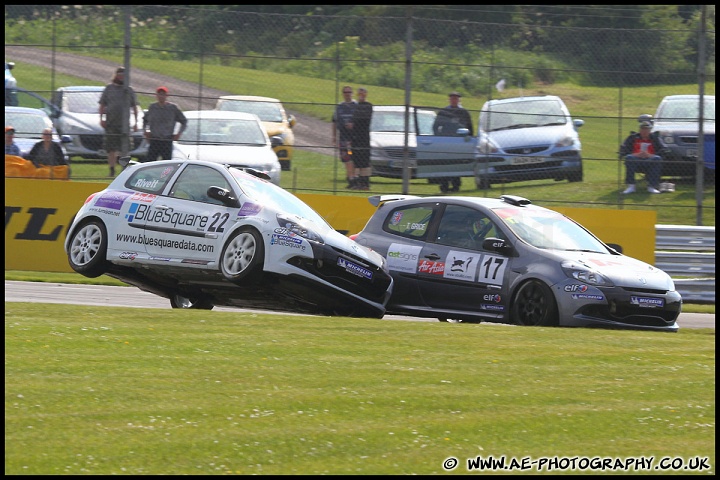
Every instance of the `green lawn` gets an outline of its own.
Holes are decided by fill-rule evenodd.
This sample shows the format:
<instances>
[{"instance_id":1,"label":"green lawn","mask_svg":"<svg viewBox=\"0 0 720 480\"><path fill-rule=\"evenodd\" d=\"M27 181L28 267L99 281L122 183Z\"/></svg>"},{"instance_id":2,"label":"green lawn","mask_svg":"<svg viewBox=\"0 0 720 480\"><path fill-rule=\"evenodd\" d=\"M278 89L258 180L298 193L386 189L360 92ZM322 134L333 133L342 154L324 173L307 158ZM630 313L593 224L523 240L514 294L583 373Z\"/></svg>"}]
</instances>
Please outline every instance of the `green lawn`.
<instances>
[{"instance_id":1,"label":"green lawn","mask_svg":"<svg viewBox=\"0 0 720 480\"><path fill-rule=\"evenodd\" d=\"M188 311L10 303L5 305L5 475L296 474L444 474L443 463L452 456L460 461L453 473L468 473L466 460L482 456L538 459L542 457L617 458L639 457L703 459L711 468L681 472L715 474L715 331L710 329L688 329L673 333L406 322L348 318L266 315L251 313Z\"/></svg>"}]
</instances>

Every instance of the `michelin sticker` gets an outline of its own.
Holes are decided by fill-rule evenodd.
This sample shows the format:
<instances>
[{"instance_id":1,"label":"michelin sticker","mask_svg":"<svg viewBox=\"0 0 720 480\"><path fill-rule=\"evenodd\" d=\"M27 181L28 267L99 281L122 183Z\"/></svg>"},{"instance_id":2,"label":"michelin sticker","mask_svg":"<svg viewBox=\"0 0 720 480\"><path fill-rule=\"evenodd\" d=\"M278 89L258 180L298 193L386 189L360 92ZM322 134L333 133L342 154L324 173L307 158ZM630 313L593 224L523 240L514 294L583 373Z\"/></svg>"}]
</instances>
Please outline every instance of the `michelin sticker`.
<instances>
[{"instance_id":1,"label":"michelin sticker","mask_svg":"<svg viewBox=\"0 0 720 480\"><path fill-rule=\"evenodd\" d=\"M415 273L417 269L418 260L422 246L413 246L396 243L390 245L386 258L388 261L388 268L391 270L411 273Z\"/></svg>"},{"instance_id":2,"label":"michelin sticker","mask_svg":"<svg viewBox=\"0 0 720 480\"><path fill-rule=\"evenodd\" d=\"M659 298L643 297L631 296L630 301L631 305L636 305L642 308L662 308L664 305L664 299Z\"/></svg>"}]
</instances>

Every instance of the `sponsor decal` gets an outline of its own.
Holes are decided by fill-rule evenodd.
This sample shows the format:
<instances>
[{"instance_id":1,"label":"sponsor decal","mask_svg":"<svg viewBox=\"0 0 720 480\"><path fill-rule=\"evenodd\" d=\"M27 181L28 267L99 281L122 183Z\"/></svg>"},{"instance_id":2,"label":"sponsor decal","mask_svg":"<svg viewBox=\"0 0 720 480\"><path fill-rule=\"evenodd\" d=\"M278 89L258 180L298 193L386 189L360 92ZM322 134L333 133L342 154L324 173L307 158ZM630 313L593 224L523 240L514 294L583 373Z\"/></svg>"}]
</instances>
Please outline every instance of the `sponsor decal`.
<instances>
[{"instance_id":1,"label":"sponsor decal","mask_svg":"<svg viewBox=\"0 0 720 480\"><path fill-rule=\"evenodd\" d=\"M150 255L149 260L160 261L164 261L168 262L172 260L171 259L167 257L151 256Z\"/></svg>"},{"instance_id":2,"label":"sponsor decal","mask_svg":"<svg viewBox=\"0 0 720 480\"><path fill-rule=\"evenodd\" d=\"M481 304L481 308L485 310L500 311L504 311L505 309L506 308L502 305L492 304Z\"/></svg>"},{"instance_id":3,"label":"sponsor decal","mask_svg":"<svg viewBox=\"0 0 720 480\"><path fill-rule=\"evenodd\" d=\"M284 227L278 227L274 229L274 233L280 235L284 235L293 237L297 235L294 231L291 230Z\"/></svg>"},{"instance_id":4,"label":"sponsor decal","mask_svg":"<svg viewBox=\"0 0 720 480\"><path fill-rule=\"evenodd\" d=\"M446 260L446 266L443 277L461 280L472 281L475 279L477 267L480 257L476 255L472 255L465 252L453 251L451 249Z\"/></svg>"},{"instance_id":5,"label":"sponsor decal","mask_svg":"<svg viewBox=\"0 0 720 480\"><path fill-rule=\"evenodd\" d=\"M245 202L241 207L238 213L238 216L254 216L258 214L262 210L262 206L260 205L249 202Z\"/></svg>"},{"instance_id":6,"label":"sponsor decal","mask_svg":"<svg viewBox=\"0 0 720 480\"><path fill-rule=\"evenodd\" d=\"M138 252L122 252L118 255L120 259L129 260L133 260L138 256Z\"/></svg>"},{"instance_id":7,"label":"sponsor decal","mask_svg":"<svg viewBox=\"0 0 720 480\"><path fill-rule=\"evenodd\" d=\"M592 300L604 300L604 296L600 295L592 294L573 294L572 293L571 298L577 300L583 299Z\"/></svg>"},{"instance_id":8,"label":"sponsor decal","mask_svg":"<svg viewBox=\"0 0 720 480\"><path fill-rule=\"evenodd\" d=\"M144 220L149 224L159 224L162 226L171 226L175 228L179 226L186 228L189 227L194 227L199 231L204 231L208 224L210 217L205 215L199 215L182 212L176 212L173 208L159 209L155 209L148 205L139 203L132 203L126 216L128 223ZM221 219L218 214L215 214L216 221L223 220L223 225L228 218Z\"/></svg>"},{"instance_id":9,"label":"sponsor decal","mask_svg":"<svg viewBox=\"0 0 720 480\"><path fill-rule=\"evenodd\" d=\"M175 168L176 167L169 166L168 167L164 169L160 176L160 178L164 178L170 175L174 172Z\"/></svg>"},{"instance_id":10,"label":"sponsor decal","mask_svg":"<svg viewBox=\"0 0 720 480\"><path fill-rule=\"evenodd\" d=\"M417 267L419 255L422 248L421 246L412 246L404 244L392 243L389 248L386 257L388 261L388 268L392 270L411 273L415 273L417 271Z\"/></svg>"},{"instance_id":11,"label":"sponsor decal","mask_svg":"<svg viewBox=\"0 0 720 480\"><path fill-rule=\"evenodd\" d=\"M125 200L132 196L133 192L125 192L113 191L104 193L96 199L94 206L99 207L110 209L120 210Z\"/></svg>"},{"instance_id":12,"label":"sponsor decal","mask_svg":"<svg viewBox=\"0 0 720 480\"><path fill-rule=\"evenodd\" d=\"M487 294L483 296L483 300L487 301L491 301L496 303L500 303L502 300L500 295L498 294Z\"/></svg>"},{"instance_id":13,"label":"sponsor decal","mask_svg":"<svg viewBox=\"0 0 720 480\"><path fill-rule=\"evenodd\" d=\"M206 265L210 262L208 260L188 259L182 259L181 263L188 264Z\"/></svg>"},{"instance_id":14,"label":"sponsor decal","mask_svg":"<svg viewBox=\"0 0 720 480\"><path fill-rule=\"evenodd\" d=\"M152 203L157 197L157 195L148 193L140 192L135 192L129 199L130 201L134 201L148 203Z\"/></svg>"},{"instance_id":15,"label":"sponsor decal","mask_svg":"<svg viewBox=\"0 0 720 480\"><path fill-rule=\"evenodd\" d=\"M564 287L564 291L569 292L581 292L579 293L585 292L589 289L587 285L577 284L571 284Z\"/></svg>"},{"instance_id":16,"label":"sponsor decal","mask_svg":"<svg viewBox=\"0 0 720 480\"><path fill-rule=\"evenodd\" d=\"M277 245L286 247L299 249L305 251L306 247L303 243L303 239L297 236L292 235L288 235L272 234L270 240L270 245Z\"/></svg>"},{"instance_id":17,"label":"sponsor decal","mask_svg":"<svg viewBox=\"0 0 720 480\"><path fill-rule=\"evenodd\" d=\"M121 211L117 210L110 210L103 208L99 208L91 207L87 210L92 211L105 215L119 217Z\"/></svg>"},{"instance_id":18,"label":"sponsor decal","mask_svg":"<svg viewBox=\"0 0 720 480\"><path fill-rule=\"evenodd\" d=\"M664 299L659 298L631 296L630 301L631 305L636 305L642 308L659 308L664 307Z\"/></svg>"},{"instance_id":19,"label":"sponsor decal","mask_svg":"<svg viewBox=\"0 0 720 480\"><path fill-rule=\"evenodd\" d=\"M401 221L403 217L403 212L395 212L392 217L391 221L391 225L398 225Z\"/></svg>"},{"instance_id":20,"label":"sponsor decal","mask_svg":"<svg viewBox=\"0 0 720 480\"><path fill-rule=\"evenodd\" d=\"M440 262L425 260L421 260L418 265L418 273L435 274L439 275L443 275L445 270L445 262Z\"/></svg>"},{"instance_id":21,"label":"sponsor decal","mask_svg":"<svg viewBox=\"0 0 720 480\"><path fill-rule=\"evenodd\" d=\"M345 271L354 275L368 279L372 279L373 275L372 271L355 263L345 259L339 256L337 260L337 265L345 270Z\"/></svg>"}]
</instances>

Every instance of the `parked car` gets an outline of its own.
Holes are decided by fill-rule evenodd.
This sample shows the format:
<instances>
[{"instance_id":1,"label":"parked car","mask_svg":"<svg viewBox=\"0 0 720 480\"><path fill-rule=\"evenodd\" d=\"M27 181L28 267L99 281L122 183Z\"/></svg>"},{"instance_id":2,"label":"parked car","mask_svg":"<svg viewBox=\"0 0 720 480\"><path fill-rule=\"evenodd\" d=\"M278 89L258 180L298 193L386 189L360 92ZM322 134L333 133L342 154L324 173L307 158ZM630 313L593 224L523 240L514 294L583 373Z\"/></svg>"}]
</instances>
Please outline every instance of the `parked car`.
<instances>
[{"instance_id":1,"label":"parked car","mask_svg":"<svg viewBox=\"0 0 720 480\"><path fill-rule=\"evenodd\" d=\"M100 124L99 107L99 100L104 90L104 86L69 86L56 89L52 94L51 103L57 107L49 113L59 133L63 135L69 135L73 141L66 146L69 156L78 156L84 158L107 158L107 153L104 148L105 131ZM131 112L129 116L130 133L131 139L129 155L142 159L147 155L148 145L143 136L142 128L142 111L138 117L138 131L133 131L134 117Z\"/></svg>"},{"instance_id":2,"label":"parked car","mask_svg":"<svg viewBox=\"0 0 720 480\"><path fill-rule=\"evenodd\" d=\"M91 278L105 274L170 300L172 308L211 309L215 305L273 309L320 314L382 317L392 289L392 280L383 257L334 230L318 213L291 193L265 180L267 176L254 170L202 161L163 160L141 164L128 163L129 157L123 157L120 164L127 167L102 191L90 195L72 220L64 245L72 270Z\"/></svg>"},{"instance_id":3,"label":"parked car","mask_svg":"<svg viewBox=\"0 0 720 480\"><path fill-rule=\"evenodd\" d=\"M20 149L22 158L25 158L35 144L43 139L43 130L47 128L53 128L53 141L59 143L65 155L65 161L70 164L65 145L71 141L67 136L60 137L54 127L51 120L45 111L39 109L13 106L5 106L5 125L12 125L15 129L15 142Z\"/></svg>"},{"instance_id":4,"label":"parked car","mask_svg":"<svg viewBox=\"0 0 720 480\"><path fill-rule=\"evenodd\" d=\"M580 137L577 130L584 124L583 120L572 118L564 102L559 96L543 96L521 97L492 100L485 103L480 112L475 179L477 187L483 189L489 188L491 184L538 179L566 180L579 183L583 178Z\"/></svg>"},{"instance_id":5,"label":"parked car","mask_svg":"<svg viewBox=\"0 0 720 480\"><path fill-rule=\"evenodd\" d=\"M418 179L427 179L428 183L440 185L441 190L447 191L447 183L449 179L460 177L473 177L475 160L475 138L468 129L462 128L448 135L435 135L433 127L437 116L436 110L428 107L410 107L410 128L408 133L409 163L409 178ZM403 178L404 121L404 106L377 107L373 108L373 126L371 126L371 160L375 174L395 178Z\"/></svg>"},{"instance_id":6,"label":"parked car","mask_svg":"<svg viewBox=\"0 0 720 480\"><path fill-rule=\"evenodd\" d=\"M174 142L173 158L209 161L244 167L251 167L268 175L273 183L280 185L281 167L272 148L280 142L278 137L269 138L257 116L253 114L230 111L206 110L184 112L187 122L187 127L179 141Z\"/></svg>"},{"instance_id":7,"label":"parked car","mask_svg":"<svg viewBox=\"0 0 720 480\"><path fill-rule=\"evenodd\" d=\"M656 111L654 117L650 118L646 115L641 116L640 120L649 120L653 122L653 132L658 132L660 140L664 147L662 176L694 176L696 172L696 164L698 155L699 121L699 95L671 95L663 98ZM704 118L703 129L705 135L715 135L715 95L704 95Z\"/></svg>"},{"instance_id":8,"label":"parked car","mask_svg":"<svg viewBox=\"0 0 720 480\"><path fill-rule=\"evenodd\" d=\"M15 66L14 62L8 62L6 59L5 64L5 106L18 106L17 87L17 82L13 74L12 75L12 70Z\"/></svg>"},{"instance_id":9,"label":"parked car","mask_svg":"<svg viewBox=\"0 0 720 480\"><path fill-rule=\"evenodd\" d=\"M371 157L371 163L373 170L373 176L392 178L403 178L404 149L405 141L405 106L373 106L373 114L370 127ZM410 178L418 178L417 163L417 131L422 135L430 135L436 116L435 111L424 109L418 109L411 107L409 113L408 146L408 155L410 171Z\"/></svg>"},{"instance_id":10,"label":"parked car","mask_svg":"<svg viewBox=\"0 0 720 480\"><path fill-rule=\"evenodd\" d=\"M670 276L658 268L622 254L619 246L607 245L573 220L555 211L535 205L525 198L503 195L498 199L459 196L451 197L373 196L369 201L378 207L362 231L351 238L385 256L395 282L387 313L472 322L492 322L539 326L575 326L625 328L674 332L678 330L677 318L681 310L682 300Z\"/></svg>"},{"instance_id":11,"label":"parked car","mask_svg":"<svg viewBox=\"0 0 720 480\"><path fill-rule=\"evenodd\" d=\"M287 114L280 100L273 98L258 96L229 95L219 97L216 107L217 110L243 112L256 114L260 119L269 137L278 136L281 141L273 148L279 160L282 170L290 171L293 156L294 138L293 128L296 124L295 116Z\"/></svg>"}]
</instances>

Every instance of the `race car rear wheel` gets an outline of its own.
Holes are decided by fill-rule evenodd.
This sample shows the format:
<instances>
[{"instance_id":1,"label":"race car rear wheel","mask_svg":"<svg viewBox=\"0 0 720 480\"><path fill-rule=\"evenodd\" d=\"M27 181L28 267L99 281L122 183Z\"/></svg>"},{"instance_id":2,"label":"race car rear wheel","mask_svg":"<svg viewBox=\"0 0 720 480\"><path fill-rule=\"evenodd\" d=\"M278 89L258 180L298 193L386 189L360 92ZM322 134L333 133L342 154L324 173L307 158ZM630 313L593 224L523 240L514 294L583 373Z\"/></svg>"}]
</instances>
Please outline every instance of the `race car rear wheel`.
<instances>
[{"instance_id":1,"label":"race car rear wheel","mask_svg":"<svg viewBox=\"0 0 720 480\"><path fill-rule=\"evenodd\" d=\"M554 326L558 325L558 311L555 299L553 294L549 287L543 282L536 280L529 280L520 287L516 294L511 308L510 317L513 322L519 325L532 326Z\"/></svg>"},{"instance_id":2,"label":"race car rear wheel","mask_svg":"<svg viewBox=\"0 0 720 480\"><path fill-rule=\"evenodd\" d=\"M104 274L107 270L107 255L108 241L106 228L102 222L98 220L91 220L77 227L70 242L68 254L69 264L74 271L90 278L94 278Z\"/></svg>"},{"instance_id":3,"label":"race car rear wheel","mask_svg":"<svg viewBox=\"0 0 720 480\"><path fill-rule=\"evenodd\" d=\"M262 271L264 262L264 246L262 238L258 231L250 227L245 226L240 228L237 232L227 243L222 252L220 260L220 266L222 274L230 281L240 284Z\"/></svg>"},{"instance_id":4,"label":"race car rear wheel","mask_svg":"<svg viewBox=\"0 0 720 480\"><path fill-rule=\"evenodd\" d=\"M206 298L199 296L194 296L186 297L179 294L175 294L170 297L171 308L187 309L191 309L212 310L215 305Z\"/></svg>"}]
</instances>

